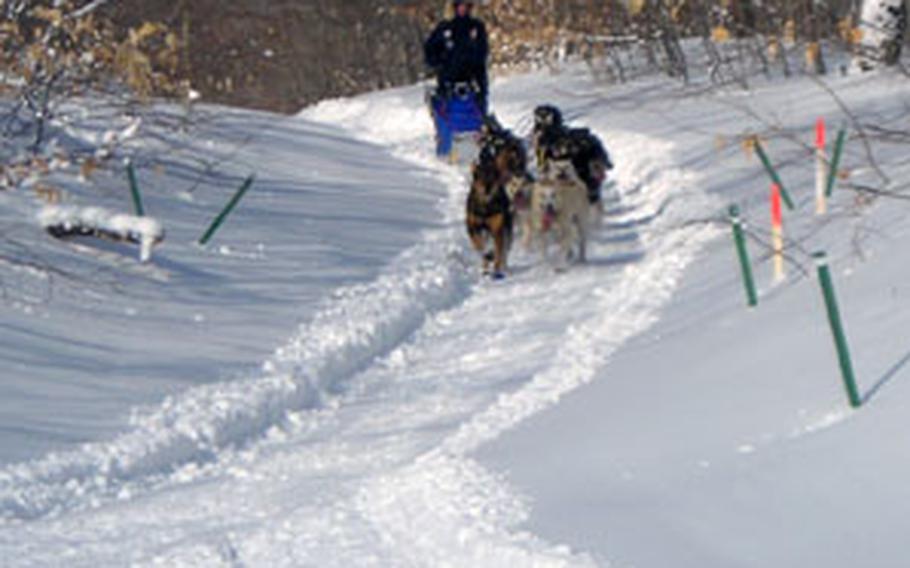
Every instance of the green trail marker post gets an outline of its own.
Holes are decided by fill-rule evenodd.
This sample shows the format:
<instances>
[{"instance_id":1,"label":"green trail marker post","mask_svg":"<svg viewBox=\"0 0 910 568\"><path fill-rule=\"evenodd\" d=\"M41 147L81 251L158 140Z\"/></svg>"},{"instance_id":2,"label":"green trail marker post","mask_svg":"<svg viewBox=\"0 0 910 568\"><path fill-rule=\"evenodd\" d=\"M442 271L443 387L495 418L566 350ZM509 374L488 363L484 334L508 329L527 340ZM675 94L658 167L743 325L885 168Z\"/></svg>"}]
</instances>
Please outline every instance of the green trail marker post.
<instances>
[{"instance_id":1,"label":"green trail marker post","mask_svg":"<svg viewBox=\"0 0 910 568\"><path fill-rule=\"evenodd\" d=\"M851 407L858 408L863 404L857 387L848 345L836 298L826 252L818 252L813 254L818 268L818 274L825 301L828 317L838 356L841 372Z\"/></svg>"},{"instance_id":2,"label":"green trail marker post","mask_svg":"<svg viewBox=\"0 0 910 568\"><path fill-rule=\"evenodd\" d=\"M779 175L771 163L763 147L757 137L755 139L755 149L764 167L772 181L780 188L781 195L789 210L794 210L795 208L794 204Z\"/></svg>"},{"instance_id":3,"label":"green trail marker post","mask_svg":"<svg viewBox=\"0 0 910 568\"><path fill-rule=\"evenodd\" d=\"M846 135L846 129L842 128L839 132L836 140L835 147L828 174L826 190L826 196L829 197L833 194L834 187L837 179L837 175L845 143Z\"/></svg>"},{"instance_id":4,"label":"green trail marker post","mask_svg":"<svg viewBox=\"0 0 910 568\"><path fill-rule=\"evenodd\" d=\"M253 183L256 174L251 174L244 182L228 203L213 221L198 243L205 246L208 242L223 223L227 217L233 210Z\"/></svg>"},{"instance_id":5,"label":"green trail marker post","mask_svg":"<svg viewBox=\"0 0 910 568\"><path fill-rule=\"evenodd\" d=\"M127 163L127 170L130 186L134 207L137 216L143 217L145 214L140 192L138 185L137 178L133 162L130 159Z\"/></svg>"},{"instance_id":6,"label":"green trail marker post","mask_svg":"<svg viewBox=\"0 0 910 568\"><path fill-rule=\"evenodd\" d=\"M742 222L739 207L732 205L729 210L729 214L733 230L734 240L741 268L742 275L746 292L748 305L754 308L758 303L758 298L750 261L746 245L746 241Z\"/></svg>"}]
</instances>

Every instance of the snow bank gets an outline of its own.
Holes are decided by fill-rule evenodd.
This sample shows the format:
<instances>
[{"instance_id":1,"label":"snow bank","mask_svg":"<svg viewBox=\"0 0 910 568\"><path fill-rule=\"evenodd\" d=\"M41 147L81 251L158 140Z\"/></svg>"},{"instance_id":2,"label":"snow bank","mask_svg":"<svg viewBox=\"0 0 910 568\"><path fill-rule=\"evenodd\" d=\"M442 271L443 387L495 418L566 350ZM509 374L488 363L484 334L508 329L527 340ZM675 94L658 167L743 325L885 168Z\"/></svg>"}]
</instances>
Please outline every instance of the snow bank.
<instances>
[{"instance_id":1,"label":"snow bank","mask_svg":"<svg viewBox=\"0 0 910 568\"><path fill-rule=\"evenodd\" d=\"M303 326L289 344L277 351L273 359L264 364L265 375L254 379L202 387L169 398L153 411L135 416L130 432L109 443L87 445L78 451L51 455L31 463L13 466L0 472L0 520L31 519L96 504L103 498L114 498L120 492L154 484L190 462L201 466L217 460L220 453L239 447L283 423L288 413L317 406L323 394L408 337L429 315L460 300L467 292L467 276L458 260L448 257L449 241L432 242L403 256L384 277L371 284L342 288L313 321Z\"/></svg>"}]
</instances>

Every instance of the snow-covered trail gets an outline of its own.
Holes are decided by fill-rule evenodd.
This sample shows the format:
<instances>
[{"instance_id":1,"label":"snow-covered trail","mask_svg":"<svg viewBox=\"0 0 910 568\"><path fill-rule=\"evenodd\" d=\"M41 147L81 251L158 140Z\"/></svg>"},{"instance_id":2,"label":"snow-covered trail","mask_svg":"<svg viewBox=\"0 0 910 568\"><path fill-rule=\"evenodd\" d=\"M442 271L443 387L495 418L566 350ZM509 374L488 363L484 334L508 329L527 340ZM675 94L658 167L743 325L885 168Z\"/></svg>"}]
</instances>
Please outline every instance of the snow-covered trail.
<instances>
[{"instance_id":1,"label":"snow-covered trail","mask_svg":"<svg viewBox=\"0 0 910 568\"><path fill-rule=\"evenodd\" d=\"M516 254L514 276L499 284L477 280L461 224L466 174L434 160L417 89L319 106L308 117L346 124L352 131L392 146L395 153L449 188L449 197L439 205L445 228L427 233L373 284L339 290L326 308L266 364L262 378L195 389L137 421L137 429L115 441L0 471L0 554L17 566L169 565L176 566L551 566L594 564L591 559L516 530L527 514L527 505L509 487L470 459L470 452L594 377L619 345L652 324L701 245L716 234L708 225L681 226L670 193L710 202L696 192L694 175L673 167L671 145L639 134L611 132L610 142L618 164L619 193L592 247L589 264L558 275L528 254Z\"/></svg>"}]
</instances>

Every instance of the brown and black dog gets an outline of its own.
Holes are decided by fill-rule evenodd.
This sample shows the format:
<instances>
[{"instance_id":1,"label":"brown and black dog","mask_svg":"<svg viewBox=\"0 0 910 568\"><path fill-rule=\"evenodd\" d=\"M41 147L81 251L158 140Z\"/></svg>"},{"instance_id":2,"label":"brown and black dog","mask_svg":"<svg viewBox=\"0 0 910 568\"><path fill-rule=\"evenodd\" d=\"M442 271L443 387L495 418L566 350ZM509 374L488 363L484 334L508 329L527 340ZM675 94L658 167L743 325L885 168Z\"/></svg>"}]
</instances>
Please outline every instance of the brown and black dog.
<instances>
[{"instance_id":1,"label":"brown and black dog","mask_svg":"<svg viewBox=\"0 0 910 568\"><path fill-rule=\"evenodd\" d=\"M471 184L466 206L466 227L473 246L483 259L483 274L491 274L496 278L503 278L507 265L507 257L512 244L513 222L513 215L510 201L506 193L503 175L493 153L482 151L473 167ZM493 251L487 250L491 237L493 242Z\"/></svg>"},{"instance_id":2,"label":"brown and black dog","mask_svg":"<svg viewBox=\"0 0 910 568\"><path fill-rule=\"evenodd\" d=\"M507 257L512 244L515 207L513 200L516 187L526 184L530 179L527 169L528 162L527 153L523 142L508 130L501 126L494 116L489 116L485 119L480 139L480 151L473 166L471 187L468 197L466 222L468 232L474 247L483 257L483 269L485 274L491 274L496 278L502 278L507 267ZM486 250L491 237L493 241L493 251Z\"/></svg>"}]
</instances>

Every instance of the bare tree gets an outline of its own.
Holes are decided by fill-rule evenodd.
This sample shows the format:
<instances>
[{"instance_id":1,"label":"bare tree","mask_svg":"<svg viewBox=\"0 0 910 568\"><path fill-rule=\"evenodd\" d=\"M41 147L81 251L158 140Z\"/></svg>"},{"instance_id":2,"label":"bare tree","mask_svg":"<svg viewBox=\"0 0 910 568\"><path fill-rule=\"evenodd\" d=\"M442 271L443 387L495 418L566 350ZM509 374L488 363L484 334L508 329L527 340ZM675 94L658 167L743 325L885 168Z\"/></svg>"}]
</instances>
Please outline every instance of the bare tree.
<instances>
[{"instance_id":1,"label":"bare tree","mask_svg":"<svg viewBox=\"0 0 910 568\"><path fill-rule=\"evenodd\" d=\"M864 0L862 8L860 26L862 36L859 43L856 61L860 69L871 70L881 64L890 66L895 65L899 62L907 26L908 8L905 0Z\"/></svg>"},{"instance_id":2,"label":"bare tree","mask_svg":"<svg viewBox=\"0 0 910 568\"><path fill-rule=\"evenodd\" d=\"M178 86L172 79L177 68L179 41L165 27L148 22L121 35L96 14L107 0L76 3L67 1L9 0L2 5L7 18L0 28L0 73L4 90L12 101L0 123L3 133L1 155L5 164L0 184L16 186L24 180L47 174L54 167L78 167L84 175L97 167L97 160L110 156L110 152L81 151L75 154L66 154L67 150L48 145L50 127L61 119L59 115L66 102L78 97L100 92L118 96L147 97L153 93L176 92Z\"/></svg>"}]
</instances>

